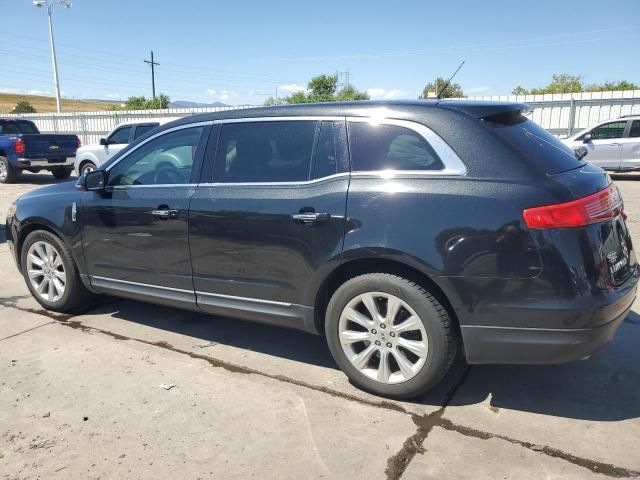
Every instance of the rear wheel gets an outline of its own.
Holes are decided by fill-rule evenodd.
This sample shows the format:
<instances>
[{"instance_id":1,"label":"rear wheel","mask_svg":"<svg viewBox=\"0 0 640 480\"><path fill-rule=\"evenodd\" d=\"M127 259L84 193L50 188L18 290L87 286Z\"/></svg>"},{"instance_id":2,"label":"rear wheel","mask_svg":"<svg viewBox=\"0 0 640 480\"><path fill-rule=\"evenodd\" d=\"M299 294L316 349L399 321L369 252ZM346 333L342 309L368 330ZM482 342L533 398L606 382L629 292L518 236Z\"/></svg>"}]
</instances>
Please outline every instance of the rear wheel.
<instances>
[{"instance_id":1,"label":"rear wheel","mask_svg":"<svg viewBox=\"0 0 640 480\"><path fill-rule=\"evenodd\" d=\"M73 313L84 311L94 303L95 295L88 291L83 285L78 272L77 266L68 247L56 236L47 231L40 230L30 233L24 241L21 253L21 264L22 272L28 287L35 299L46 309L58 312Z\"/></svg>"},{"instance_id":2,"label":"rear wheel","mask_svg":"<svg viewBox=\"0 0 640 480\"><path fill-rule=\"evenodd\" d=\"M96 170L96 166L93 162L89 161L88 161L86 162L85 162L81 165L79 175L81 176L85 174L86 173Z\"/></svg>"},{"instance_id":3,"label":"rear wheel","mask_svg":"<svg viewBox=\"0 0 640 480\"><path fill-rule=\"evenodd\" d=\"M14 169L6 158L0 156L0 183L10 183L14 181L17 175L17 171Z\"/></svg>"},{"instance_id":4,"label":"rear wheel","mask_svg":"<svg viewBox=\"0 0 640 480\"><path fill-rule=\"evenodd\" d=\"M457 339L448 313L435 297L422 287L406 279L390 274L375 273L356 277L346 282L336 290L328 305L325 326L328 344L334 359L355 385L370 392L394 398L410 398L421 394L437 385L450 368L457 350Z\"/></svg>"},{"instance_id":5,"label":"rear wheel","mask_svg":"<svg viewBox=\"0 0 640 480\"><path fill-rule=\"evenodd\" d=\"M54 168L50 171L56 179L66 179L70 177L72 170L71 168L65 167L57 167L59 168Z\"/></svg>"}]
</instances>

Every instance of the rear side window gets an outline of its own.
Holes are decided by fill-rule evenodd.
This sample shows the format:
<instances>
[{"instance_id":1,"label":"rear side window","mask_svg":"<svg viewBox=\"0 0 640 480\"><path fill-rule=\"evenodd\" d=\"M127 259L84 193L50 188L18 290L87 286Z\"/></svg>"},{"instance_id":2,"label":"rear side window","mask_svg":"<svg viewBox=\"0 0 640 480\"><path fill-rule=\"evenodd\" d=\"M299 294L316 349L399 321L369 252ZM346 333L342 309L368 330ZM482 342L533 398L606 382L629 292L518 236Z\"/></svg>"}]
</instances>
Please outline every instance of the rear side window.
<instances>
[{"instance_id":1,"label":"rear side window","mask_svg":"<svg viewBox=\"0 0 640 480\"><path fill-rule=\"evenodd\" d=\"M374 123L362 122L349 122L349 139L352 167L352 171L405 170L440 170L445 167L433 149L421 135L408 128L392 125L378 125Z\"/></svg>"},{"instance_id":2,"label":"rear side window","mask_svg":"<svg viewBox=\"0 0 640 480\"><path fill-rule=\"evenodd\" d=\"M141 125L136 127L134 134L134 139L136 139L145 134L149 131L157 127L160 124L154 124L150 125Z\"/></svg>"},{"instance_id":3,"label":"rear side window","mask_svg":"<svg viewBox=\"0 0 640 480\"><path fill-rule=\"evenodd\" d=\"M623 136L626 125L626 120L621 122L614 122L605 124L600 126L596 128L591 131L592 140L596 140L613 139L622 138Z\"/></svg>"},{"instance_id":4,"label":"rear side window","mask_svg":"<svg viewBox=\"0 0 640 480\"><path fill-rule=\"evenodd\" d=\"M289 182L309 180L313 147L319 125L318 121L266 121L262 122L231 123L223 125L215 161L214 178L216 182L232 183L247 182Z\"/></svg>"},{"instance_id":5,"label":"rear side window","mask_svg":"<svg viewBox=\"0 0 640 480\"><path fill-rule=\"evenodd\" d=\"M493 132L515 148L520 154L539 167L547 174L559 173L581 167L584 163L576 158L574 151L544 129L518 112L489 117L484 119L485 124L489 125Z\"/></svg>"},{"instance_id":6,"label":"rear side window","mask_svg":"<svg viewBox=\"0 0 640 480\"><path fill-rule=\"evenodd\" d=\"M11 134L15 135L24 134L39 134L38 130L32 122L24 121L0 121L0 134Z\"/></svg>"},{"instance_id":7,"label":"rear side window","mask_svg":"<svg viewBox=\"0 0 640 480\"><path fill-rule=\"evenodd\" d=\"M640 120L634 120L632 124L630 131L629 136L635 138L640 137Z\"/></svg>"}]
</instances>

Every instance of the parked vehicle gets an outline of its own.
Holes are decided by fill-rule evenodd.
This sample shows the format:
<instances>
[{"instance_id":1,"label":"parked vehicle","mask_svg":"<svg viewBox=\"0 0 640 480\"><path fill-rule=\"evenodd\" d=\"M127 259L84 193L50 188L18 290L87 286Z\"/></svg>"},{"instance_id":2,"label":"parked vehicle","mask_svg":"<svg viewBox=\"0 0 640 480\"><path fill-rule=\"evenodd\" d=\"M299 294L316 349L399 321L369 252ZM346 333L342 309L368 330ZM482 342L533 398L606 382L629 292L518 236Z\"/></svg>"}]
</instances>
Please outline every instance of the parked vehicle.
<instances>
[{"instance_id":1,"label":"parked vehicle","mask_svg":"<svg viewBox=\"0 0 640 480\"><path fill-rule=\"evenodd\" d=\"M7 241L30 290L44 308L67 313L86 306L93 294L103 293L325 334L334 359L356 386L378 394L398 398L413 397L435 386L448 371L457 352L461 350L469 363L556 363L584 358L610 341L635 299L639 268L625 220L621 195L604 170L577 159L571 150L523 115L527 105L454 101L415 101L407 102L361 102L274 107L203 114L172 122L128 146L97 170L80 177L76 186L54 185L23 195L7 214Z\"/></svg>"},{"instance_id":2,"label":"parked vehicle","mask_svg":"<svg viewBox=\"0 0 640 480\"><path fill-rule=\"evenodd\" d=\"M125 122L120 124L107 134L105 138L100 139L99 144L87 145L79 148L76 154L75 165L75 170L80 175L96 169L129 144L160 125L173 120L174 119L162 118L149 121L139 121Z\"/></svg>"},{"instance_id":3,"label":"parked vehicle","mask_svg":"<svg viewBox=\"0 0 640 480\"><path fill-rule=\"evenodd\" d=\"M75 135L49 134L41 134L33 122L20 119L0 119L0 183L11 183L21 171L26 170L36 173L42 170L48 170L58 179L67 179L73 170L74 157L78 148L81 144L80 139Z\"/></svg>"},{"instance_id":4,"label":"parked vehicle","mask_svg":"<svg viewBox=\"0 0 640 480\"><path fill-rule=\"evenodd\" d=\"M564 140L565 144L575 150L585 146L587 153L586 160L606 170L619 171L640 169L640 115L630 115L600 123Z\"/></svg>"}]
</instances>

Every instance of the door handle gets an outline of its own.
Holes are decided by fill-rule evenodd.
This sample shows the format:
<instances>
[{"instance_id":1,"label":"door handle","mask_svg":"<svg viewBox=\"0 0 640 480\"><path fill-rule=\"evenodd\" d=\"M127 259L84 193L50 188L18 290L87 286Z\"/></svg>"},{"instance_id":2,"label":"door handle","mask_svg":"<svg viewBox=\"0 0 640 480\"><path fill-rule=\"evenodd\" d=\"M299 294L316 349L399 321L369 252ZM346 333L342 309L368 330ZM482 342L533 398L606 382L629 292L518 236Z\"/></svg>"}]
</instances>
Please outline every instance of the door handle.
<instances>
[{"instance_id":1,"label":"door handle","mask_svg":"<svg viewBox=\"0 0 640 480\"><path fill-rule=\"evenodd\" d=\"M618 142L615 143L611 143L610 146L620 146L620 143L616 143Z\"/></svg>"},{"instance_id":2,"label":"door handle","mask_svg":"<svg viewBox=\"0 0 640 480\"><path fill-rule=\"evenodd\" d=\"M162 219L175 219L179 217L179 213L178 210L174 209L159 209L157 210L152 210L151 214Z\"/></svg>"},{"instance_id":3,"label":"door handle","mask_svg":"<svg viewBox=\"0 0 640 480\"><path fill-rule=\"evenodd\" d=\"M331 216L327 213L307 212L292 215L293 221L307 225L318 223L325 223L329 221Z\"/></svg>"}]
</instances>

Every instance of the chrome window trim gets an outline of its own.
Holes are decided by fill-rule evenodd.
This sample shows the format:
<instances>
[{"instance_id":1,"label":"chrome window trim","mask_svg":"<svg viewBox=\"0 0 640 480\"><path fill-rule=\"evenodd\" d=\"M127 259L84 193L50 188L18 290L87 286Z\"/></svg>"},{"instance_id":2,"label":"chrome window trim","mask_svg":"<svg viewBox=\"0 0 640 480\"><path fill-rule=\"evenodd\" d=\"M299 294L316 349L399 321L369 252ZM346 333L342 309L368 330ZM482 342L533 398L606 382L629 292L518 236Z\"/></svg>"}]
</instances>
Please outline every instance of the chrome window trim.
<instances>
[{"instance_id":1,"label":"chrome window trim","mask_svg":"<svg viewBox=\"0 0 640 480\"><path fill-rule=\"evenodd\" d=\"M114 190L128 190L132 188L157 188L180 187L196 187L199 185L196 183L187 183L183 184L160 184L138 185L124 185L108 186L107 188Z\"/></svg>"},{"instance_id":2,"label":"chrome window trim","mask_svg":"<svg viewBox=\"0 0 640 480\"><path fill-rule=\"evenodd\" d=\"M397 126L409 129L417 133L424 138L427 143L432 147L446 168L439 170L399 170L377 171L352 171L352 175L360 176L363 175L369 176L373 175L385 178L392 172L397 175L400 174L404 175L437 176L447 175L448 176L461 176L467 174L467 167L457 154L441 137L428 127L422 124L413 121L396 119L369 117L347 117L347 122L370 123L378 125L386 125Z\"/></svg>"},{"instance_id":3,"label":"chrome window trim","mask_svg":"<svg viewBox=\"0 0 640 480\"><path fill-rule=\"evenodd\" d=\"M248 297L235 296L222 294L218 294L207 292L199 291L195 291L196 295L199 295L213 297L226 299L242 301L258 303L288 307L290 307L294 304L291 303L260 299Z\"/></svg>"},{"instance_id":4,"label":"chrome window trim","mask_svg":"<svg viewBox=\"0 0 640 480\"><path fill-rule=\"evenodd\" d=\"M170 128L159 132L146 139L121 156L120 158L105 169L107 172L123 160L143 146L149 142L161 136L183 129L190 128L203 127L213 125L214 121L205 121L201 122L189 123ZM151 186L158 186L156 185L148 185Z\"/></svg>"},{"instance_id":5,"label":"chrome window trim","mask_svg":"<svg viewBox=\"0 0 640 480\"><path fill-rule=\"evenodd\" d=\"M99 276L90 275L90 278L93 279L102 280L111 282L118 283L147 287L164 290L193 294L195 292L192 290L179 289L175 288L162 286L150 284L128 281Z\"/></svg>"},{"instance_id":6,"label":"chrome window trim","mask_svg":"<svg viewBox=\"0 0 640 480\"><path fill-rule=\"evenodd\" d=\"M222 119L214 120L213 123L218 124L245 123L263 122L284 121L345 121L346 116L331 116L313 115L311 116L281 116L259 117L248 117L242 118Z\"/></svg>"},{"instance_id":7,"label":"chrome window trim","mask_svg":"<svg viewBox=\"0 0 640 480\"><path fill-rule=\"evenodd\" d=\"M342 172L317 179L302 181L272 182L238 182L234 183L222 182L208 182L199 184L197 185L203 187L222 186L274 186L302 186L309 185L344 177L349 177L350 173L348 172Z\"/></svg>"}]
</instances>

